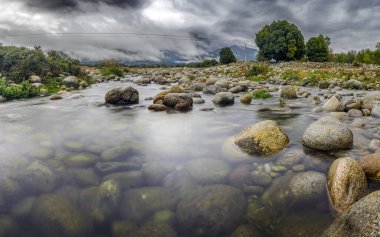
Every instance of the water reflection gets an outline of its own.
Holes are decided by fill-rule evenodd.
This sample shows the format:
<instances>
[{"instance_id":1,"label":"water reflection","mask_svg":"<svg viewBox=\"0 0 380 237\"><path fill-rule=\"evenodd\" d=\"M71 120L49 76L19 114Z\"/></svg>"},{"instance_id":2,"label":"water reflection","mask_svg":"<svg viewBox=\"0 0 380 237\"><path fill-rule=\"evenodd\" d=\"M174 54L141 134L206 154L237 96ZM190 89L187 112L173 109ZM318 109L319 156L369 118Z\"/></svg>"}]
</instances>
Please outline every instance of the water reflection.
<instances>
[{"instance_id":1,"label":"water reflection","mask_svg":"<svg viewBox=\"0 0 380 237\"><path fill-rule=\"evenodd\" d=\"M136 87L140 93L140 107L116 107L103 105L103 97L107 90L121 85L119 82L99 85L59 101L50 101L45 98L0 104L0 150L1 154L0 167L0 206L2 214L0 220L0 236L151 236L318 236L331 221L324 185L326 172L334 157L350 156L357 157L367 153L366 144L368 140L361 129L354 130L357 141L354 150L328 154L305 149L300 142L305 128L320 115L313 115L306 99L288 102L288 108L279 108L277 99L272 98L265 102L255 101L249 107L237 103L232 107L219 108L206 112L200 109L214 107L210 100L211 96L205 94L206 104L194 106L193 111L185 113L152 112L143 107L151 103L143 98L153 96L159 91L158 86ZM272 157L262 158L250 156L241 152L233 143L233 136L249 125L265 119L277 120L290 138L290 144L286 150Z\"/></svg>"}]
</instances>

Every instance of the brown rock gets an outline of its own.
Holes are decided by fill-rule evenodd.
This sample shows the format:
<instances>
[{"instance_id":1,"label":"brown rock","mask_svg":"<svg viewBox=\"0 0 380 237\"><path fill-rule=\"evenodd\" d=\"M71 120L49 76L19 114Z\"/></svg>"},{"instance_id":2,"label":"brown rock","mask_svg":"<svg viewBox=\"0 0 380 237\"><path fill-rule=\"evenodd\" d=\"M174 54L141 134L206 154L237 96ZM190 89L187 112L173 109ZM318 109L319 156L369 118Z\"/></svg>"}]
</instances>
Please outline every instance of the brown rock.
<instances>
[{"instance_id":1,"label":"brown rock","mask_svg":"<svg viewBox=\"0 0 380 237\"><path fill-rule=\"evenodd\" d=\"M359 160L359 163L365 174L366 174L367 178L373 179L380 180L380 153L375 153L373 154L372 154L365 156Z\"/></svg>"}]
</instances>

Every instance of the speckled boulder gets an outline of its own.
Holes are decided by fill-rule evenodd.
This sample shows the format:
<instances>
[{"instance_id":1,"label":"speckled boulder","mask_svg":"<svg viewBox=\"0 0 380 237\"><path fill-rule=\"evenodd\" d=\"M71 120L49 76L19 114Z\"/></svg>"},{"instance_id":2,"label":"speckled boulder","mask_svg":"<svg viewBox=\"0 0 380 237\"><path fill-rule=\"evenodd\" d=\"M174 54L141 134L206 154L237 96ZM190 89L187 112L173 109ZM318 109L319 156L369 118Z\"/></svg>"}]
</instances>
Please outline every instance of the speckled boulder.
<instances>
[{"instance_id":1,"label":"speckled boulder","mask_svg":"<svg viewBox=\"0 0 380 237\"><path fill-rule=\"evenodd\" d=\"M361 167L365 173L367 178L378 180L380 180L380 153L375 153L362 157L359 161L359 163Z\"/></svg>"},{"instance_id":2,"label":"speckled boulder","mask_svg":"<svg viewBox=\"0 0 380 237\"><path fill-rule=\"evenodd\" d=\"M353 135L351 130L344 124L334 117L326 116L311 124L305 131L303 135L303 144L308 147L320 150L328 151L333 150L337 150L348 149L352 147L353 143Z\"/></svg>"},{"instance_id":3,"label":"speckled boulder","mask_svg":"<svg viewBox=\"0 0 380 237\"><path fill-rule=\"evenodd\" d=\"M277 122L270 120L265 121L259 122L243 130L240 134L235 137L235 144L240 147L244 151L253 155L271 155L283 150L285 146L289 143L289 137L285 134L277 123Z\"/></svg>"},{"instance_id":4,"label":"speckled boulder","mask_svg":"<svg viewBox=\"0 0 380 237\"><path fill-rule=\"evenodd\" d=\"M347 210L340 215L332 224L322 236L327 237L355 237L359 236L372 237L378 237L380 232L380 215L379 217L380 209L380 191L376 191L364 197L354 204Z\"/></svg>"},{"instance_id":5,"label":"speckled boulder","mask_svg":"<svg viewBox=\"0 0 380 237\"><path fill-rule=\"evenodd\" d=\"M363 197L368 194L368 186L365 174L361 168L358 162L350 158L339 158L333 162L329 170L327 178L327 186L330 200L333 211L339 214L346 210L353 204Z\"/></svg>"}]
</instances>

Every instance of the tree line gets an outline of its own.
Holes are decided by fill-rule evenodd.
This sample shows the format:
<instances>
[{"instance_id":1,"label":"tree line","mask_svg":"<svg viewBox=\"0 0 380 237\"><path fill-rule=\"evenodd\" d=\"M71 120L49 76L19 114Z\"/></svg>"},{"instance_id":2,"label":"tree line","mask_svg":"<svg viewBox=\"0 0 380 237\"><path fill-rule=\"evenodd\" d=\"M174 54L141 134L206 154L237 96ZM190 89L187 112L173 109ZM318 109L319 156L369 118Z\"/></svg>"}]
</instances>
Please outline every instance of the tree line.
<instances>
[{"instance_id":1,"label":"tree line","mask_svg":"<svg viewBox=\"0 0 380 237\"><path fill-rule=\"evenodd\" d=\"M256 35L255 41L259 49L258 60L263 61L268 61L272 60L281 61L307 60L313 62L327 62L350 63L380 64L380 43L377 43L375 50L367 49L356 51L351 50L345 53L333 53L333 51L330 47L331 42L329 37L323 35L313 36L305 43L304 37L296 25L283 20L279 20L263 27Z\"/></svg>"}]
</instances>

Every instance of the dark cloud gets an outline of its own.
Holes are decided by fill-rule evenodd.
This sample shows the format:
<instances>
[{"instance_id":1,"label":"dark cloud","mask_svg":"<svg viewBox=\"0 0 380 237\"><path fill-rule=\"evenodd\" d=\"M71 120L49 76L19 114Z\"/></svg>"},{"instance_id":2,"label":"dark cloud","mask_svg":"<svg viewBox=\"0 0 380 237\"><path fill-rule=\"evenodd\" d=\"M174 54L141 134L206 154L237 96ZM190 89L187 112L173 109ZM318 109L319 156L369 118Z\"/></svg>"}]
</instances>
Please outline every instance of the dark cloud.
<instances>
[{"instance_id":1,"label":"dark cloud","mask_svg":"<svg viewBox=\"0 0 380 237\"><path fill-rule=\"evenodd\" d=\"M254 47L254 36L264 25L276 20L286 20L296 24L304 34L306 40L311 36L323 34L331 38L333 48L336 52L354 49L373 48L379 39L380 31L380 0L374 0L361 1L355 0L221 0L215 1L203 0L46 0L1 0L2 11L0 18L0 35L17 35L39 33L49 34L63 32L93 32L97 33L122 32L144 34L149 35L118 35L66 36L32 37L0 38L0 42L29 46L40 45L45 48L52 48L69 52L78 57L95 59L108 57L121 58L132 60L159 60L164 56L163 51L175 51L192 59L203 52L234 44L243 45L248 41L250 45ZM164 37L172 35L181 37Z\"/></svg>"},{"instance_id":2,"label":"dark cloud","mask_svg":"<svg viewBox=\"0 0 380 237\"><path fill-rule=\"evenodd\" d=\"M23 2L28 6L39 9L58 11L69 11L86 10L88 9L83 9L82 5L96 5L103 4L116 7L125 8L137 8L143 6L148 0L19 0Z\"/></svg>"}]
</instances>

